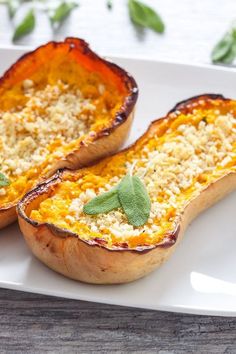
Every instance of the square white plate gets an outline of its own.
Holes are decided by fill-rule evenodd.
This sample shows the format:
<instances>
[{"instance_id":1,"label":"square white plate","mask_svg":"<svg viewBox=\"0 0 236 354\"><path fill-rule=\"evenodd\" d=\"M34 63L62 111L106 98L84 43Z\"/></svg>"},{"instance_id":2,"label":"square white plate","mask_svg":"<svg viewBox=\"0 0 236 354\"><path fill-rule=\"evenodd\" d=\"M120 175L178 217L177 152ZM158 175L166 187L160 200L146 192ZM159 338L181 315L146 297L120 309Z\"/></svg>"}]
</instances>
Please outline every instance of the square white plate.
<instances>
[{"instance_id":1,"label":"square white plate","mask_svg":"<svg viewBox=\"0 0 236 354\"><path fill-rule=\"evenodd\" d=\"M236 274L235 270L236 262L236 223L235 219L236 203L236 194L235 192L197 218L191 225L187 231L184 239L170 260L159 269L142 279L126 285L106 286L87 285L70 280L52 271L42 264L32 256L23 239L16 224L5 229L0 232L0 287L21 290L76 299L161 310L201 314L223 315L232 316L236 315ZM121 65L133 74L139 84L140 92L135 119L129 143L133 141L144 132L152 120L165 114L179 101L198 94L207 93L220 93L232 98L236 98L235 84L236 80L236 70L210 66L194 66L182 64L157 62L146 60L139 60L124 58L112 58L115 62ZM0 49L0 69L1 73L24 52L20 49Z\"/></svg>"}]
</instances>

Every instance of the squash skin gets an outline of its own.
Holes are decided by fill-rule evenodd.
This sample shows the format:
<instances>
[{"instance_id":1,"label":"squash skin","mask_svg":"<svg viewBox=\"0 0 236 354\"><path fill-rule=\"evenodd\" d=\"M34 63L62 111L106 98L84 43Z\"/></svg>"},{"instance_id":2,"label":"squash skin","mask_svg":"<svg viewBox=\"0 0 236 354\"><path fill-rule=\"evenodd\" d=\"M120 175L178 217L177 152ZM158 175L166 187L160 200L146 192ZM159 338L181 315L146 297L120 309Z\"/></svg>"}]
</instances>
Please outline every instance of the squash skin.
<instances>
[{"instance_id":1,"label":"squash skin","mask_svg":"<svg viewBox=\"0 0 236 354\"><path fill-rule=\"evenodd\" d=\"M53 164L45 179L52 175L60 168L66 168L73 169L88 165L96 161L117 151L122 145L128 136L134 115L134 108L138 95L138 90L137 85L133 77L120 67L100 57L91 50L86 42L81 39L73 38L66 38L64 42L50 42L29 53L25 54L14 64L10 68L0 79L0 96L7 90L36 72L46 60L53 60L53 55L58 51L62 55L69 56L77 61L79 65L83 66L92 72L94 70L108 79L113 80L115 84L125 90L124 98L119 110L115 114L112 122L106 126L103 130L97 131L89 141L81 141L79 146L68 154L65 158L57 161ZM16 203L8 203L8 205L0 208L0 229L12 223L17 219L16 208ZM38 182L42 182L42 177Z\"/></svg>"},{"instance_id":2,"label":"squash skin","mask_svg":"<svg viewBox=\"0 0 236 354\"><path fill-rule=\"evenodd\" d=\"M131 282L146 275L158 267L169 258L182 238L185 231L189 223L201 212L215 203L236 188L236 173L231 171L206 187L203 191L198 194L196 198L189 202L179 220L174 232L167 234L161 243L149 246L138 247L132 250L126 247L122 247L109 249L104 245L95 240L85 241L80 239L79 235L59 228L52 224L44 223L38 223L29 218L30 213L49 192L53 185L60 183L64 173L68 173L64 170L60 170L50 179L27 194L18 205L18 219L21 230L28 245L36 257L49 267L58 272L70 278L88 283L101 284L115 284ZM219 95L204 95L192 98L175 106L174 110L170 110L170 114L177 110L188 111L189 107L197 100L217 99L227 100ZM140 139L144 137L152 130L158 131L158 127L164 118L153 122L146 133L133 145L126 149L131 149L138 145Z\"/></svg>"}]
</instances>

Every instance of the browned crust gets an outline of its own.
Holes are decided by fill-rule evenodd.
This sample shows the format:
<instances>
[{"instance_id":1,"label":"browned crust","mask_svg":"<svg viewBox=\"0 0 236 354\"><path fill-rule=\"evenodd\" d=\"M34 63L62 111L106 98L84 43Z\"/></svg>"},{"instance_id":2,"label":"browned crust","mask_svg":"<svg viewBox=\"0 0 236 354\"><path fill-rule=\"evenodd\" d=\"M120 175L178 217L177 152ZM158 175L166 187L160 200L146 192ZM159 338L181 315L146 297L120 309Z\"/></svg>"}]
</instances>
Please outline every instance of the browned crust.
<instances>
[{"instance_id":1,"label":"browned crust","mask_svg":"<svg viewBox=\"0 0 236 354\"><path fill-rule=\"evenodd\" d=\"M88 165L101 158L116 152L126 139L130 129L133 117L133 111L138 95L138 87L133 77L123 69L111 62L102 58L93 52L85 41L80 38L66 38L64 42L50 42L25 55L18 59L16 63L9 68L0 80L0 93L15 84L25 79L31 73L29 68L34 67L34 71L42 60L42 53L46 53L65 46L65 54L70 52L83 56L83 61L92 65L97 72L100 70L106 71L106 75L113 75L118 81L118 78L127 91L127 94L119 111L116 112L114 119L109 126L93 135L89 142L81 141L80 145L77 149L70 152L65 159L58 161L53 165L49 175L52 175L58 168L79 168L83 166ZM16 211L14 214L15 203L11 203L6 207L0 209L0 228L12 223L16 218Z\"/></svg>"},{"instance_id":2,"label":"browned crust","mask_svg":"<svg viewBox=\"0 0 236 354\"><path fill-rule=\"evenodd\" d=\"M230 99L226 98L223 95L219 94L215 94L208 93L204 94L193 96L185 100L179 102L170 110L168 114L178 111L185 113L190 109L188 108L192 109L194 104L199 102L200 100L204 101L211 100L215 100L230 101Z\"/></svg>"},{"instance_id":3,"label":"browned crust","mask_svg":"<svg viewBox=\"0 0 236 354\"><path fill-rule=\"evenodd\" d=\"M76 238L79 242L83 242L90 246L95 246L106 250L113 253L121 251L132 252L140 254L147 253L156 248L161 248L165 249L169 248L175 244L181 231L181 216L180 219L180 223L176 226L175 231L170 233L165 236L162 242L154 245L138 247L132 250L128 248L127 244L110 249L98 240L93 240L87 241L81 240L79 235L71 232L67 230L63 230L55 226L56 225L46 223L40 224L32 220L26 215L25 210L31 203L34 200L44 193L50 191L51 186L58 183L62 180L63 174L67 172L64 168L50 179L25 195L18 205L18 214L21 225L27 223L36 228L48 228L53 235L61 237L62 233L64 238L68 236ZM158 127L164 119L168 119L171 115L178 111L186 112L186 110L193 109L195 103L199 102L201 100L206 103L210 100L229 100L220 95L204 94L205 95L200 95L179 103L175 107L175 109L170 111L167 116L152 122L145 134L141 137L133 144L122 151L117 153L116 156L122 153L126 150L133 148L147 135L154 129L157 130ZM204 191L204 195L208 194L208 190L212 190L212 184ZM233 175L235 180L235 173L230 173L223 178ZM223 177L220 180L213 183L215 185L222 182ZM226 193L225 191L221 197L223 197ZM24 225L22 230L24 234ZM202 210L206 209L202 206Z\"/></svg>"},{"instance_id":4,"label":"browned crust","mask_svg":"<svg viewBox=\"0 0 236 354\"><path fill-rule=\"evenodd\" d=\"M34 50L21 56L4 74L0 79L0 91L1 93L1 88L8 84L8 81L13 84L15 83L15 76L17 76L17 72L21 70L21 65L23 68L29 63L27 62L35 61L35 55L47 48L52 47L50 51L62 46L67 46L68 52L77 51L84 54L92 62L97 63L101 63L109 68L115 75L119 77L127 89L129 93L126 98L120 110L116 113L115 118L111 126L101 131L94 137L94 141L98 139L111 133L118 126L125 122L129 116L133 109L138 97L138 87L136 82L134 78L126 71L122 68L108 60L101 57L91 50L87 42L82 39L69 37L62 42L58 42L52 41L46 44L41 46ZM22 79L18 80L22 82Z\"/></svg>"}]
</instances>

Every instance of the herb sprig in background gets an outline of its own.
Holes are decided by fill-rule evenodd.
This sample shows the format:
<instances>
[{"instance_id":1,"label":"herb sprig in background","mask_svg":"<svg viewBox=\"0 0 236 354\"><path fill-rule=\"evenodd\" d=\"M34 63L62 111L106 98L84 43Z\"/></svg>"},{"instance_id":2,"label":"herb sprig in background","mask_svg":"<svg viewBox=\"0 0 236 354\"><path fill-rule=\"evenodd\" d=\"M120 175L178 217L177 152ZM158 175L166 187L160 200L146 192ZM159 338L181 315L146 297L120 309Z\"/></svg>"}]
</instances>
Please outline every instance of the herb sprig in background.
<instances>
[{"instance_id":1,"label":"herb sprig in background","mask_svg":"<svg viewBox=\"0 0 236 354\"><path fill-rule=\"evenodd\" d=\"M211 54L211 58L213 63L218 63L231 64L234 60L236 57L236 26L235 24L230 27L230 28L215 46Z\"/></svg>"},{"instance_id":2,"label":"herb sprig in background","mask_svg":"<svg viewBox=\"0 0 236 354\"><path fill-rule=\"evenodd\" d=\"M36 19L38 4L41 4L41 7L48 15L49 20L54 30L62 24L63 22L79 4L77 1L61 0L52 8L50 2L45 0L37 0L33 1L25 0L0 0L0 4L5 4L8 8L9 19L12 21L22 4L26 2L30 4L30 8L25 14L21 22L15 26L12 38L13 42L17 41L20 38L32 32L37 24ZM165 28L164 22L159 14L149 6L138 0L127 0L127 7L130 19L134 25L143 28L148 28L159 33L163 33ZM105 4L109 10L114 10L114 0L107 0Z\"/></svg>"}]
</instances>

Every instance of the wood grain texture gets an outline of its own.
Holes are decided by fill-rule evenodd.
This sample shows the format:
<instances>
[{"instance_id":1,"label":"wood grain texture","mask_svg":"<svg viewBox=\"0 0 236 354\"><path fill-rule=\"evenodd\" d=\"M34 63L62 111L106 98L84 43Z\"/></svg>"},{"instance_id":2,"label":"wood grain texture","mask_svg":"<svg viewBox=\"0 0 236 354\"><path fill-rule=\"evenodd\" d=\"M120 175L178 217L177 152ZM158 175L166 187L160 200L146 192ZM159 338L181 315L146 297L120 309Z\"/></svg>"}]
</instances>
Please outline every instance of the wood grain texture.
<instances>
[{"instance_id":1,"label":"wood grain texture","mask_svg":"<svg viewBox=\"0 0 236 354\"><path fill-rule=\"evenodd\" d=\"M236 353L236 319L232 318L200 316L195 316L152 311L84 302L23 293L0 289L0 352L27 353L127 353L135 352L140 353L158 353L162 354L173 353Z\"/></svg>"},{"instance_id":2,"label":"wood grain texture","mask_svg":"<svg viewBox=\"0 0 236 354\"><path fill-rule=\"evenodd\" d=\"M162 354L173 353L236 353L236 318L230 318L186 315L136 309L61 299L0 289L0 353L132 353L158 353ZM80 5L54 36L44 12L39 12L37 18L38 24L34 33L21 40L19 44L36 46L52 39L60 40L69 35L82 37L88 41L95 50L102 54L124 55L138 57L146 57L164 60L205 63L209 62L211 48L227 28L230 22L234 19L236 11L236 0L223 1L213 0L196 1L192 0L144 0L159 11L166 24L166 33L162 36L149 31L137 31L130 22L125 0L114 0L114 10L109 12L105 6L106 0L80 0ZM12 26L9 22L6 8L2 5L0 9L0 45L11 45ZM15 19L16 23L24 13L24 7ZM26 3L25 8L30 5Z\"/></svg>"}]
</instances>

